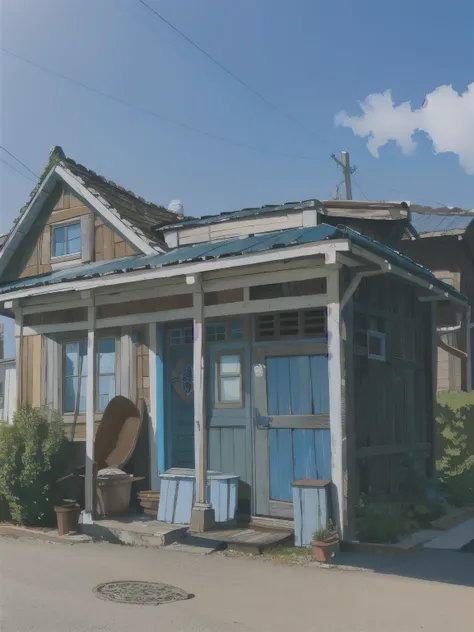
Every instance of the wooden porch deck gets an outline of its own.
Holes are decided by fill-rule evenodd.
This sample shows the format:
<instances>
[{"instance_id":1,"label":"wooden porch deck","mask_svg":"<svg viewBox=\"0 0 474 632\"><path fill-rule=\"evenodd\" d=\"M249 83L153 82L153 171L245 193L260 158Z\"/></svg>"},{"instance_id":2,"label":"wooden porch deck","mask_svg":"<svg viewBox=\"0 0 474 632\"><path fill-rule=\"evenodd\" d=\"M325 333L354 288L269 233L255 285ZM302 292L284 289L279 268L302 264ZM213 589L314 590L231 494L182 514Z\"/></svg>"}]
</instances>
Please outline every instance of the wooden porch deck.
<instances>
[{"instance_id":1,"label":"wooden porch deck","mask_svg":"<svg viewBox=\"0 0 474 632\"><path fill-rule=\"evenodd\" d=\"M245 526L228 529L214 530L201 534L192 536L196 539L202 538L220 542L229 550L258 554L264 551L280 545L292 543L294 535L292 531L277 529L257 529Z\"/></svg>"}]
</instances>

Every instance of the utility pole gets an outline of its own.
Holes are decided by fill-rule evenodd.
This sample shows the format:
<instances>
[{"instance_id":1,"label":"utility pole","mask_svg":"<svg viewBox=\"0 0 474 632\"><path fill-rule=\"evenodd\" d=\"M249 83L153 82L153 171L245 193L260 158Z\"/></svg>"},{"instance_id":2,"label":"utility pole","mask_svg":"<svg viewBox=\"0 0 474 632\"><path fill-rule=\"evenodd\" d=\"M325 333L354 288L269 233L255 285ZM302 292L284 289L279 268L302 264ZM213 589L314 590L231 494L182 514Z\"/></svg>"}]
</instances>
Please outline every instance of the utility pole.
<instances>
[{"instance_id":1,"label":"utility pole","mask_svg":"<svg viewBox=\"0 0 474 632\"><path fill-rule=\"evenodd\" d=\"M350 167L350 160L348 152L342 151L341 156L342 160L340 161L333 153L331 156L338 166L343 170L345 187L346 195L346 199L352 200L352 193L351 176L355 169Z\"/></svg>"}]
</instances>

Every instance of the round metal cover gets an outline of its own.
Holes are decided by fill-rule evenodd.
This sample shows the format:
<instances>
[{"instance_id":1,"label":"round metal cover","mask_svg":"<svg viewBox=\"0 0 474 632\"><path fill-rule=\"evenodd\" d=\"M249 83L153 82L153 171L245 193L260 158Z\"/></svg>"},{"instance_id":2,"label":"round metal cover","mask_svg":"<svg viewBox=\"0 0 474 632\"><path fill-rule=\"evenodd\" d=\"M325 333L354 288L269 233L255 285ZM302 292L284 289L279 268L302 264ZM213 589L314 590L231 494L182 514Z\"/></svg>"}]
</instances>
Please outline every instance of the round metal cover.
<instances>
[{"instance_id":1,"label":"round metal cover","mask_svg":"<svg viewBox=\"0 0 474 632\"><path fill-rule=\"evenodd\" d=\"M179 588L170 585L159 583L140 581L118 581L100 584L92 590L98 598L118 603L134 604L141 605L156 605L189 599L194 596Z\"/></svg>"}]
</instances>

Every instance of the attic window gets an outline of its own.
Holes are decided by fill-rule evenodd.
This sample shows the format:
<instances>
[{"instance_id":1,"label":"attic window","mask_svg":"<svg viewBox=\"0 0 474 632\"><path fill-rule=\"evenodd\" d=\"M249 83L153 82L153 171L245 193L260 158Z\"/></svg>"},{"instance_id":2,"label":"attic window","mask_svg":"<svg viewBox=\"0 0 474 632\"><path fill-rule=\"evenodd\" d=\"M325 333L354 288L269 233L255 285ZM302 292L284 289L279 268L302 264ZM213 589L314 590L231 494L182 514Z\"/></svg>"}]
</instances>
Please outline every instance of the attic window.
<instances>
[{"instance_id":1,"label":"attic window","mask_svg":"<svg viewBox=\"0 0 474 632\"><path fill-rule=\"evenodd\" d=\"M81 253L81 227L80 222L71 223L55 226L53 228L53 234L52 257L62 257Z\"/></svg>"}]
</instances>

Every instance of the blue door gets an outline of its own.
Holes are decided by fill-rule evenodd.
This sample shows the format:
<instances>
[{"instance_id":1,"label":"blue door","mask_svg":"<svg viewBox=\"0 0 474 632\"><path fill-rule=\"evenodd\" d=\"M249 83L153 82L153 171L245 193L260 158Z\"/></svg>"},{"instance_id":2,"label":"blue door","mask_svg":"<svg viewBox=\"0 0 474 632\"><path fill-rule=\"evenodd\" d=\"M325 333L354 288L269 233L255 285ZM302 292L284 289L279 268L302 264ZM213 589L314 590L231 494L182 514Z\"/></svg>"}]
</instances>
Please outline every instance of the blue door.
<instances>
[{"instance_id":1,"label":"blue door","mask_svg":"<svg viewBox=\"0 0 474 632\"><path fill-rule=\"evenodd\" d=\"M326 353L311 353L311 348L287 349L275 347L271 349L262 349L261 362L254 366L254 386L258 410L256 418L255 442L256 446L256 509L259 514L285 518L293 518L292 493L292 482L301 479L331 479L331 457L329 417L328 359Z\"/></svg>"},{"instance_id":2,"label":"blue door","mask_svg":"<svg viewBox=\"0 0 474 632\"><path fill-rule=\"evenodd\" d=\"M194 468L194 422L193 355L192 323L183 323L168 327L165 331L164 395L165 407L166 453L166 469L171 467Z\"/></svg>"}]
</instances>

